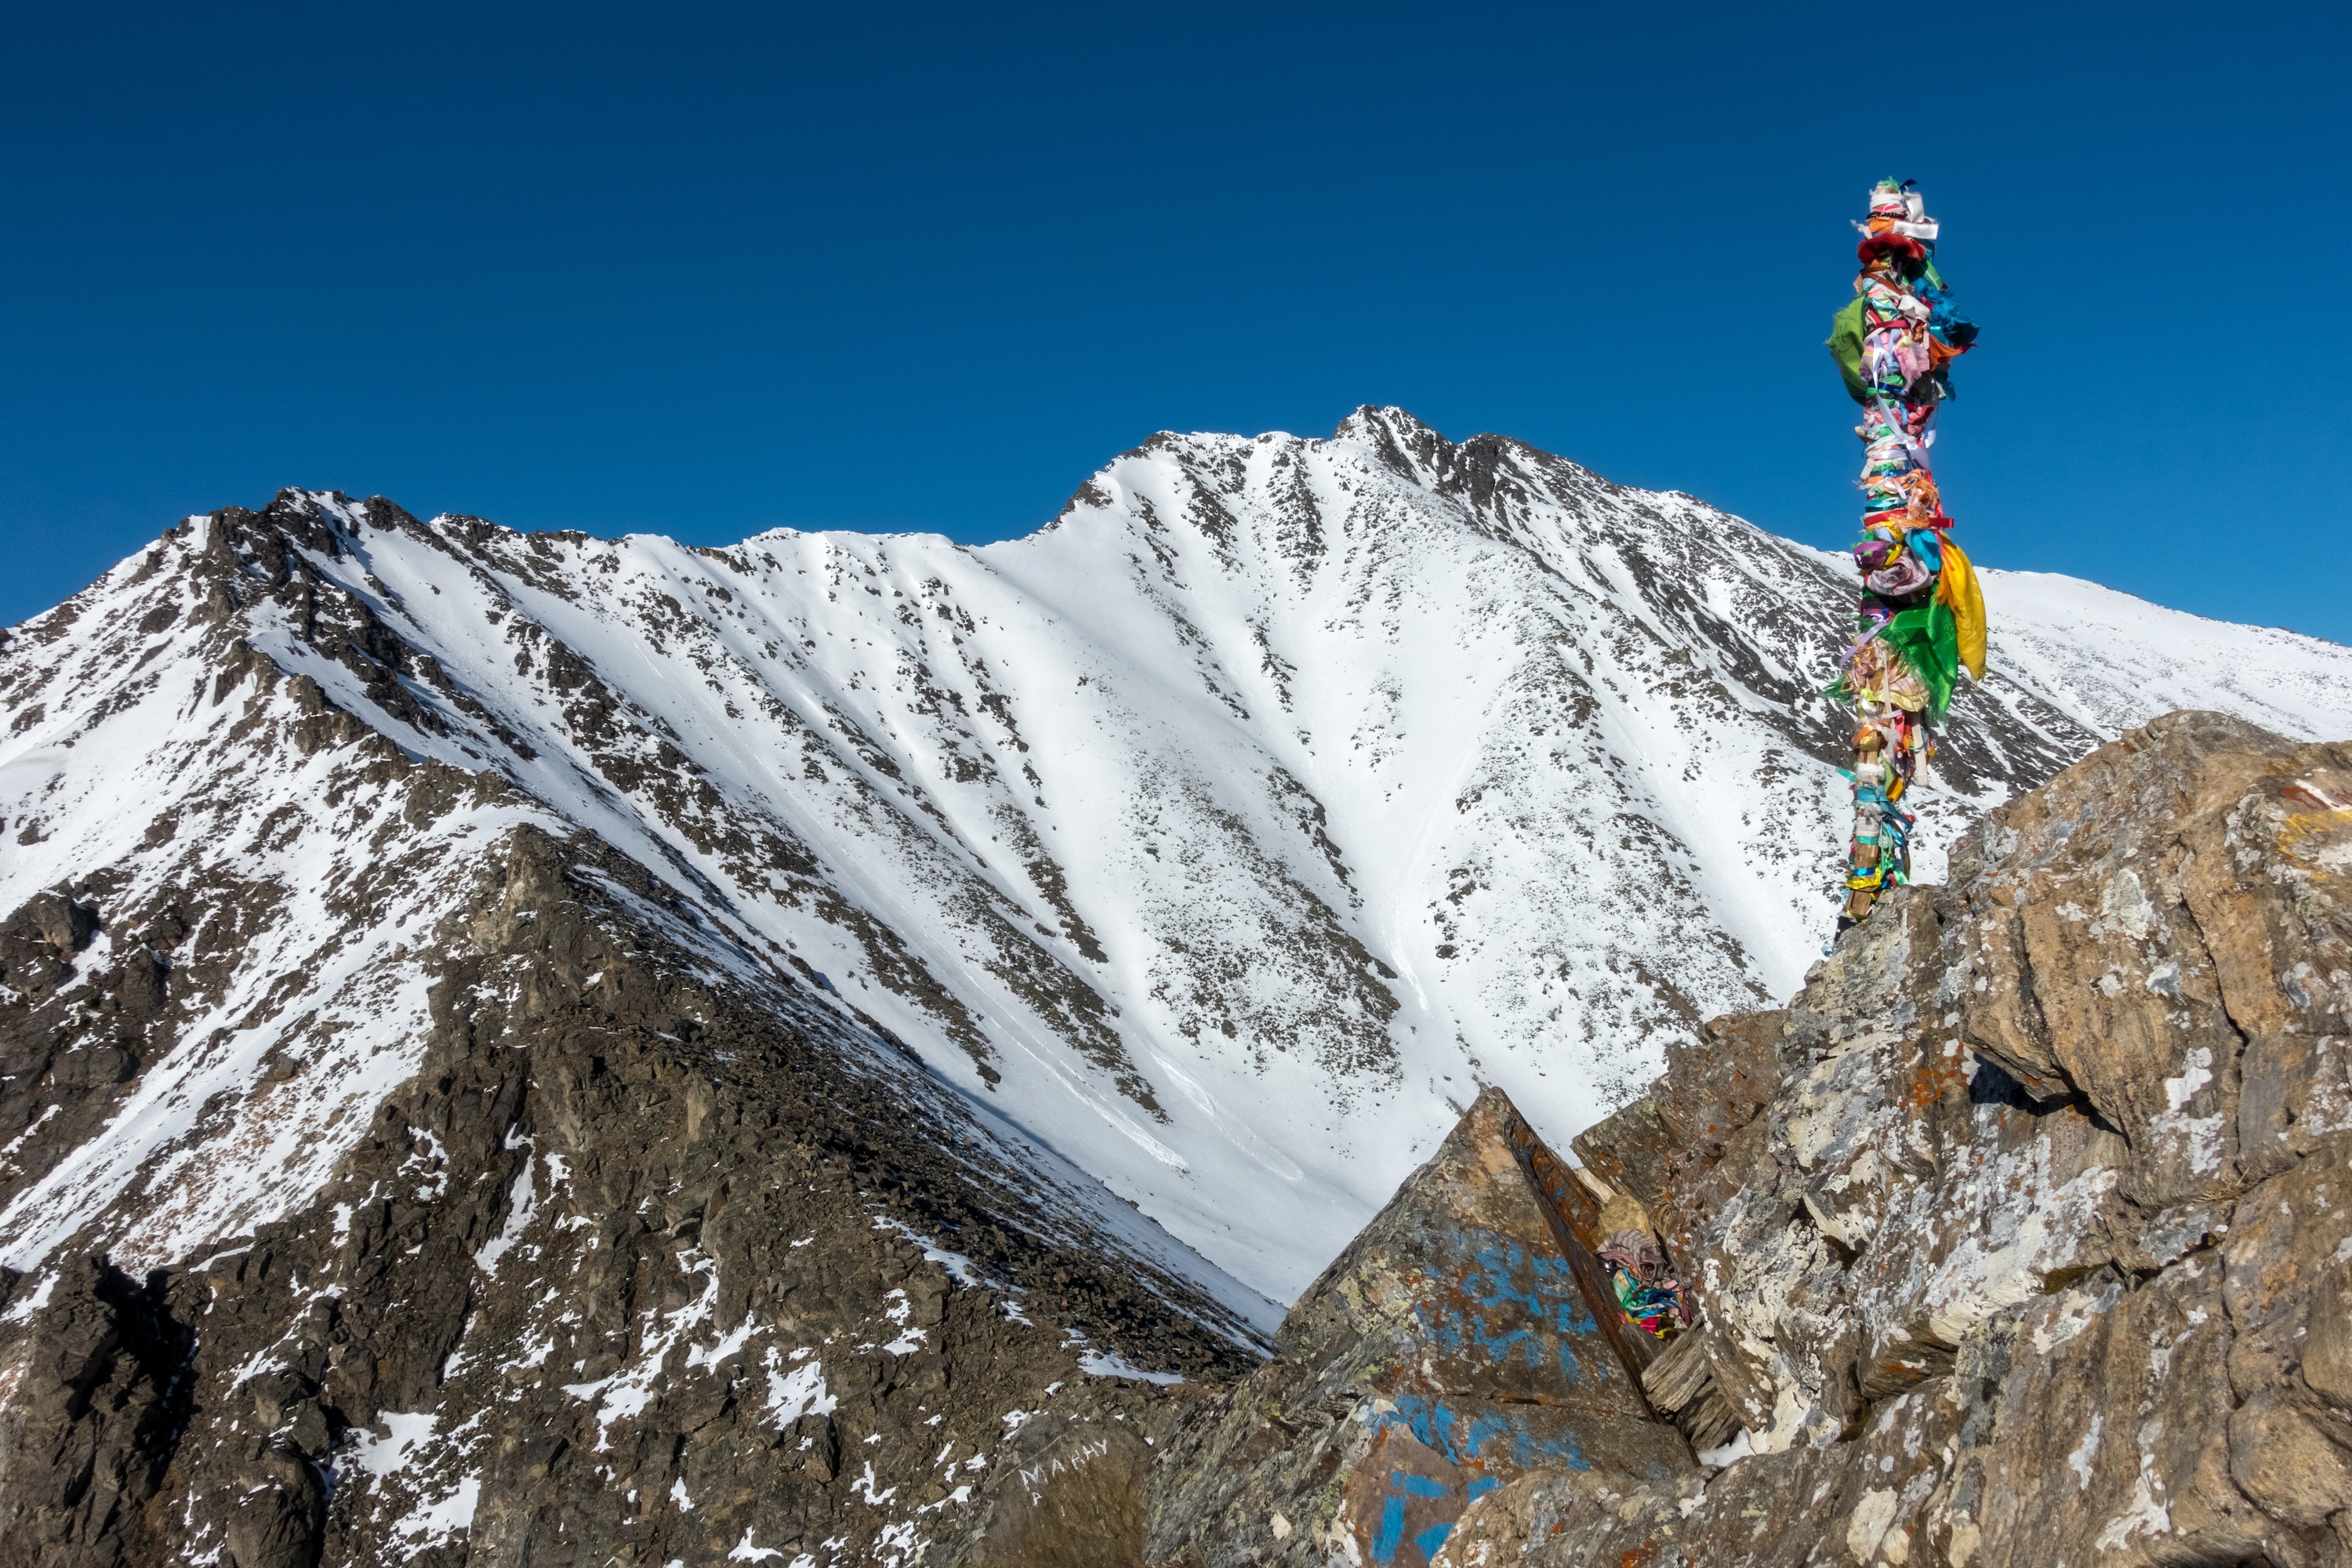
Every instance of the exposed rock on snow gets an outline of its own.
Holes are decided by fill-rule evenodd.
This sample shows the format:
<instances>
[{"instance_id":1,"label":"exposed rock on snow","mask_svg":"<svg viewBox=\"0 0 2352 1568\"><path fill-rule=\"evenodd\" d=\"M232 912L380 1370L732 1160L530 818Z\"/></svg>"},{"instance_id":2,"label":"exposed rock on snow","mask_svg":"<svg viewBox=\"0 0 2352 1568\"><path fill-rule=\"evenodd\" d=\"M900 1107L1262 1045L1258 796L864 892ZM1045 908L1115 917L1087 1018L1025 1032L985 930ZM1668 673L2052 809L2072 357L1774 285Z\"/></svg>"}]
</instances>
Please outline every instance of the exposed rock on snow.
<instances>
[{"instance_id":1,"label":"exposed rock on snow","mask_svg":"<svg viewBox=\"0 0 2352 1568\"><path fill-rule=\"evenodd\" d=\"M1552 456L1490 436L1452 445L1400 411L1362 410L1328 440L1160 436L1108 466L1037 536L972 551L935 537L772 532L724 551L537 533L308 492L188 521L0 652L1 909L63 882L110 881L110 941L148 953L116 1000L126 1020L173 987L204 1007L169 1063L131 1026L52 1068L79 1095L33 1096L38 1068L0 1083L0 1142L55 1104L36 1168L0 1169L0 1255L21 1267L104 1208L152 1156L170 1170L110 1244L134 1268L236 1234L316 1187L373 1103L414 1068L425 1007L415 955L479 846L523 817L598 834L716 930L801 976L840 1018L869 1022L1262 1293L1291 1298L1491 1082L1557 1137L1627 1099L1703 1017L1785 997L1826 939L1843 814L1839 726L1814 697L1846 632L1844 566L1681 496L1627 490ZM1963 700L1923 809L1921 875L1980 811L2169 706L2221 708L2305 738L2352 731L2352 653L2308 638L2198 620L2067 579L1991 573L1994 677ZM362 775L405 761L466 809L388 815ZM232 1179L202 1149L246 1151ZM229 970L253 937L268 959Z\"/></svg>"}]
</instances>

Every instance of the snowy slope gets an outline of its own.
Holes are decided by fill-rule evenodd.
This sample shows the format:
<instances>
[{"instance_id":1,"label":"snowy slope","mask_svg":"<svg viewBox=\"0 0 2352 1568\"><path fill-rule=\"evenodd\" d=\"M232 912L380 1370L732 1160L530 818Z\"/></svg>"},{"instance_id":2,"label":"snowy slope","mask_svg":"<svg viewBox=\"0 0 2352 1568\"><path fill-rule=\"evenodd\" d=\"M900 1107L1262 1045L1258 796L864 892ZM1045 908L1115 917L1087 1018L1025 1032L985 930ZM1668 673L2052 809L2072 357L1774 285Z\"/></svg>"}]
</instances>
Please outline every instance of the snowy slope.
<instances>
[{"instance_id":1,"label":"snowy slope","mask_svg":"<svg viewBox=\"0 0 2352 1568\"><path fill-rule=\"evenodd\" d=\"M3 1321L24 1321L93 1252L129 1270L187 1269L311 1202L424 1060L437 1006L485 1017L525 1008L510 980L447 995L448 981L483 950L474 920L516 832L571 837L575 826L446 739L406 751L357 714L407 734L436 724L388 669L421 666L352 604L312 593L289 565L288 531L331 545L321 520L357 521L342 503L295 497L268 514L193 518L58 609L0 637L0 913L16 912L0 941L0 1267L39 1273ZM819 995L684 900L665 909L605 879L595 896L692 956L694 973L885 1084L906 1115L985 1186L1021 1194L1016 1215L1034 1241L1124 1260L1145 1289L1199 1319L1192 1290L1233 1315L1201 1319L1232 1339L1271 1331L1279 1309L1183 1246L985 1102L974 1103L905 1060L905 1047ZM104 911L56 990L33 983L47 965L16 966L27 900L54 888ZM428 1131L399 1173L422 1199L440 1195L447 1156ZM168 970L169 1007L137 1004L141 960ZM321 668L351 708L255 647L257 642ZM353 685L342 665L319 666L323 645L376 678ZM138 1070L123 1082L110 1064L127 1056Z\"/></svg>"},{"instance_id":2,"label":"snowy slope","mask_svg":"<svg viewBox=\"0 0 2352 1568\"><path fill-rule=\"evenodd\" d=\"M1501 1083L1549 1136L1565 1138L1648 1078L1668 1037L1716 1012L1766 1004L1793 989L1827 934L1841 823L1837 721L1818 701L1851 602L1843 565L1680 495L1626 490L1561 459L1492 437L1452 445L1399 410L1364 410L1329 439L1162 435L1095 475L1044 531L979 550L935 537L769 532L726 551L544 534L289 491L285 560L245 563L257 588L234 613L252 650L417 757L503 777L527 808L592 830L675 884L731 940L803 969L839 1003L1251 1285L1286 1300L1349 1237L1484 1083ZM1926 813L1925 875L1968 820L2122 729L2177 706L2220 707L2298 736L2352 734L2352 651L2304 637L2199 620L2068 579L1988 572L1994 674L1961 700ZM0 909L148 825L119 802L64 813L46 802L52 764L102 690L25 722L23 688L0 758L0 814L40 847L0 860ZM205 545L203 523L161 543L58 614L105 620L138 574L170 574ZM236 766L159 725L121 764L202 780ZM57 616L30 624L0 658L23 665ZM167 648L149 667L167 693L187 683ZM291 810L317 808L292 773L272 784Z\"/></svg>"}]
</instances>

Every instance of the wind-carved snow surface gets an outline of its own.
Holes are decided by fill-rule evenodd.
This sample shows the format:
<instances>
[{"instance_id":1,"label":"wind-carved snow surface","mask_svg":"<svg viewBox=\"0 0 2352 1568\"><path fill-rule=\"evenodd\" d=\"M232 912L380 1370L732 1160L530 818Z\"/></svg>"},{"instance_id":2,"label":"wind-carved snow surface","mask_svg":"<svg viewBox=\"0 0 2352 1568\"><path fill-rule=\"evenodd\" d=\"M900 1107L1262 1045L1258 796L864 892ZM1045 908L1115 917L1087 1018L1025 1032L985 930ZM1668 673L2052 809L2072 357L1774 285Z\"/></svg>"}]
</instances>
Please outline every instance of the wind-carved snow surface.
<instances>
[{"instance_id":1,"label":"wind-carved snow surface","mask_svg":"<svg viewBox=\"0 0 2352 1568\"><path fill-rule=\"evenodd\" d=\"M1452 445L1400 411L1365 409L1329 439L1163 435L1108 465L1039 534L976 550L930 537L768 532L726 551L511 531L318 494L287 500L332 536L299 551L302 578L409 650L394 683L369 659L334 657L279 603L243 612L251 647L418 758L505 779L512 793L373 851L428 857L524 810L593 831L683 893L707 937L793 964L844 1020L867 1019L992 1113L1008 1140L1066 1160L1182 1240L1261 1291L1287 1300L1386 1198L1486 1083L1500 1083L1547 1135L1563 1139L1636 1089L1702 1017L1786 996L1828 935L1843 816L1840 722L1816 697L1848 632L1852 584L1843 560L1777 539L1685 496L1623 489L1563 460L1494 437ZM1921 816L1920 877L1982 811L2123 729L2178 706L2219 707L2297 736L2352 734L2352 651L2304 637L2203 621L2068 579L1988 571L1993 675L1961 699ZM205 702L167 640L148 708L82 736L66 708L0 741L0 815L50 836L0 862L0 908L96 860L135 854L173 782L231 768ZM368 946L309 963L303 1006L343 1021L334 1092L301 1112L318 1126L409 1061L388 1043L419 1016L383 966L450 893L423 861L395 879ZM222 1000L223 1039L142 1092L154 1132L110 1131L87 1155L121 1163L185 1145L209 1085L234 1083L268 1043L236 1040L246 998ZM271 810L332 816L297 759L205 824L243 876L322 886L338 873L269 859L358 849L266 847ZM89 1206L104 1183L54 1174L0 1219L16 1257ZM124 615L134 586L204 548L201 522L110 574L62 637ZM256 1212L314 1173L300 1164L207 1216ZM156 1218L156 1256L195 1222Z\"/></svg>"}]
</instances>

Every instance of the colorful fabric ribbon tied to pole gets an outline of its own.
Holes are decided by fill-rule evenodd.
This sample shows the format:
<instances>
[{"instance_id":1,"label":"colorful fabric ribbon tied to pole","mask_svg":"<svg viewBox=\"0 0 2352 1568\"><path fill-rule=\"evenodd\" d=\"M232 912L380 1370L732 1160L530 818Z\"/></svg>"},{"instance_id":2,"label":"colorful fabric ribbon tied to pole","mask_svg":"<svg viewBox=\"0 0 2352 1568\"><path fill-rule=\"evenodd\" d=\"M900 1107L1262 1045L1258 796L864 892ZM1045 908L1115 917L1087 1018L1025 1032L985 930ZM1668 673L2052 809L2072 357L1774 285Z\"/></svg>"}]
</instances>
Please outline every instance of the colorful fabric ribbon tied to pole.
<instances>
[{"instance_id":1,"label":"colorful fabric ribbon tied to pole","mask_svg":"<svg viewBox=\"0 0 2352 1568\"><path fill-rule=\"evenodd\" d=\"M1852 300L1835 315L1828 344L1863 418L1855 429L1864 445L1862 537L1853 550L1863 584L1855 637L1827 694L1854 712L1853 784L1853 821L1838 930L1861 922L1885 889L1908 880L1913 816L1902 804L1934 752L1933 728L1946 717L1961 668L1979 680L1984 675L1985 616L1975 573L1957 543L1928 461L1937 412L1953 395L1948 366L1977 341L1977 325L1951 308L1948 289L1934 262L1938 231L1913 182L1886 180L1873 189L1858 255L1862 267Z\"/></svg>"}]
</instances>

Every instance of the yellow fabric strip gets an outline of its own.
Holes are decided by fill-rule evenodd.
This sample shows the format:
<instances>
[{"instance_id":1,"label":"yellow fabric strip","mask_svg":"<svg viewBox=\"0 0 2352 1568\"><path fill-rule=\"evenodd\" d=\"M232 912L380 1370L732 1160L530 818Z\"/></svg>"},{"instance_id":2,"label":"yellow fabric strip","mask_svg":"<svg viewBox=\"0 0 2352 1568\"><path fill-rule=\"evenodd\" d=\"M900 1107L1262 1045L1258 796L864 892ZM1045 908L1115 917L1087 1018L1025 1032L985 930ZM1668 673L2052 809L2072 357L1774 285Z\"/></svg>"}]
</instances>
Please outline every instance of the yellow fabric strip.
<instances>
[{"instance_id":1,"label":"yellow fabric strip","mask_svg":"<svg viewBox=\"0 0 2352 1568\"><path fill-rule=\"evenodd\" d=\"M1952 612L1956 625L1959 661L1974 679L1982 680L1986 667L1986 617L1979 582L1966 554L1947 538L1942 544L1942 565L1936 597Z\"/></svg>"}]
</instances>

